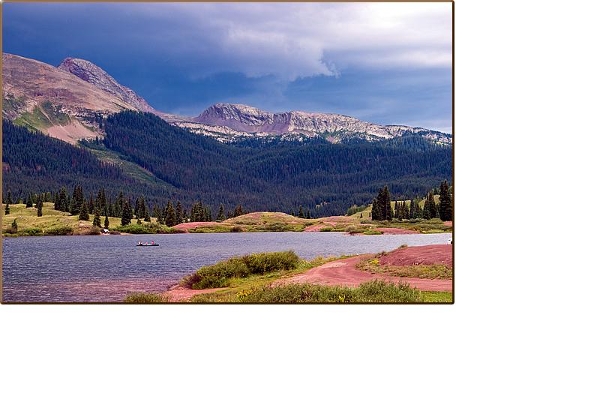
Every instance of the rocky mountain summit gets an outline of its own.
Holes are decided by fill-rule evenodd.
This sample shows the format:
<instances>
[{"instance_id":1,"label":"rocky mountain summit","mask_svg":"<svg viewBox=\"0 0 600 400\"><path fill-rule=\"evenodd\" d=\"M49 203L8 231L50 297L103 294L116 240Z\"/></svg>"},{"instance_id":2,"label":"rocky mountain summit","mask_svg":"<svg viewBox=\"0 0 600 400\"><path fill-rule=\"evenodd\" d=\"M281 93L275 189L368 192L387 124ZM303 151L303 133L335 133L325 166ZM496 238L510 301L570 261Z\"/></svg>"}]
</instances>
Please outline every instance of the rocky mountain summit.
<instances>
[{"instance_id":1,"label":"rocky mountain summit","mask_svg":"<svg viewBox=\"0 0 600 400\"><path fill-rule=\"evenodd\" d=\"M58 69L68 72L104 91L113 95L140 111L155 113L158 112L131 89L120 84L111 76L101 68L94 64L86 60L75 58L66 58L58 67Z\"/></svg>"},{"instance_id":2,"label":"rocky mountain summit","mask_svg":"<svg viewBox=\"0 0 600 400\"><path fill-rule=\"evenodd\" d=\"M356 118L339 114L296 111L273 113L261 110L257 108L241 104L219 103L211 106L190 122L179 124L196 132L211 135L222 141L232 141L239 137L260 137L277 136L288 140L317 137L322 137L334 143L346 140L359 139L369 141L376 141L394 138L408 134L416 134L436 143L451 144L451 135L435 131L401 125L379 125L362 121Z\"/></svg>"}]
</instances>

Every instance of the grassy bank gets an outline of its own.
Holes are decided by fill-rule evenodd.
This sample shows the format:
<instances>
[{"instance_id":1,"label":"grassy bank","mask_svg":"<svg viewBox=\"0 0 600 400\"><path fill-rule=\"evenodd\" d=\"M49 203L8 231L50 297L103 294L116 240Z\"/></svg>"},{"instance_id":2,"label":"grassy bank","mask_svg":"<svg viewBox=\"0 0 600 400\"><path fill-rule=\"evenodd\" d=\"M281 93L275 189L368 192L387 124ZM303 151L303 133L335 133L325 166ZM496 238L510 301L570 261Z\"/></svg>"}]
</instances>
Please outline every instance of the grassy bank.
<instances>
[{"instance_id":1,"label":"grassy bank","mask_svg":"<svg viewBox=\"0 0 600 400\"><path fill-rule=\"evenodd\" d=\"M37 210L34 206L27 208L25 204L10 204L10 214L2 216L2 234L6 236L81 235L99 235L103 230L92 225L94 214L89 215L90 221L80 221L77 215L71 215L70 213L54 210L54 203L46 202L43 206L41 218L37 216ZM122 226L120 217L109 217L109 230L113 233L144 234L171 233L178 233L178 231L165 225L159 225L153 217L150 223L141 221L141 224L137 224L135 219L130 225ZM101 216L101 224L104 225L105 216ZM15 221L17 226L16 232L14 226ZM3 213L5 205L2 206Z\"/></svg>"},{"instance_id":2,"label":"grassy bank","mask_svg":"<svg viewBox=\"0 0 600 400\"><path fill-rule=\"evenodd\" d=\"M278 280L296 275L327 262L346 257L318 258L311 261L302 260L292 251L252 254L240 257L235 257L199 269L194 273L183 278L179 285L193 289L221 288L220 290L197 295L189 300L193 303L452 303L452 293L421 292L406 285L375 281L365 283L356 288L307 284L273 284ZM166 302L166 298L161 295L136 293L127 297L124 301L134 303Z\"/></svg>"},{"instance_id":3,"label":"grassy bank","mask_svg":"<svg viewBox=\"0 0 600 400\"><path fill-rule=\"evenodd\" d=\"M383 233L377 228L398 228L410 230L421 233L429 233L452 232L452 226L447 226L439 219L424 220L384 221L372 221L368 218L346 217L338 216L315 219L305 219L278 212L255 212L218 222L206 223L189 230L190 233L224 233L247 232L301 232L305 231L320 232L342 232L350 234L378 235ZM2 216L2 231L5 236L70 235L100 234L100 230L92 227L93 214L90 214L90 221L79 221L78 216L65 212L55 211L53 203L44 203L42 218L37 216L37 211L34 207L26 208L24 204L10 204L10 214ZM137 234L180 233L179 229L158 224L154 217L150 223L142 221L138 225L134 219L131 224L126 226L121 226L121 219L116 217L109 217L109 229L114 232ZM17 227L16 233L11 226L16 219ZM104 215L100 222L104 225Z\"/></svg>"}]
</instances>

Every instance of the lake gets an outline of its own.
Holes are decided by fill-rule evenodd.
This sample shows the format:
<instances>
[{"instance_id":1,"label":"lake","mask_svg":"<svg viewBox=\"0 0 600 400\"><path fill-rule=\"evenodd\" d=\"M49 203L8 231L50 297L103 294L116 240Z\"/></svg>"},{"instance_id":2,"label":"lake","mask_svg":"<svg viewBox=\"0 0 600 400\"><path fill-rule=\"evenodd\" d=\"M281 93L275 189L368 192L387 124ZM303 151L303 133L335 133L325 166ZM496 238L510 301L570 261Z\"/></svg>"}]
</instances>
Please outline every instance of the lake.
<instances>
[{"instance_id":1,"label":"lake","mask_svg":"<svg viewBox=\"0 0 600 400\"><path fill-rule=\"evenodd\" d=\"M451 233L399 235L349 235L344 233L318 232L287 232L283 233L228 233L206 234L138 235L30 237L3 238L3 302L121 302L128 293L139 291L162 292L199 268L235 256L259 252L292 250L302 258L311 259L320 256L335 256L390 251L404 244L411 246L448 243L452 237ZM136 247L138 241L146 242L155 241L160 246L150 247Z\"/></svg>"}]
</instances>

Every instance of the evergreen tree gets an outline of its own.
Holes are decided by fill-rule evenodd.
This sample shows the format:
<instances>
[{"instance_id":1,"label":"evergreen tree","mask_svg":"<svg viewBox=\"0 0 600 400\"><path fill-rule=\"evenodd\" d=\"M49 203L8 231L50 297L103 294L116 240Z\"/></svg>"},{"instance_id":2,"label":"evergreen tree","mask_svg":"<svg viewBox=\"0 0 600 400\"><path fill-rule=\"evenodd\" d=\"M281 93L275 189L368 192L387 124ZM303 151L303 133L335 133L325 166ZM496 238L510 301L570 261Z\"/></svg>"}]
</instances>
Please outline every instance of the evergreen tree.
<instances>
[{"instance_id":1,"label":"evergreen tree","mask_svg":"<svg viewBox=\"0 0 600 400\"><path fill-rule=\"evenodd\" d=\"M220 205L219 211L217 217L217 221L223 221L225 219L225 215L224 206L225 205L221 204Z\"/></svg>"},{"instance_id":2,"label":"evergreen tree","mask_svg":"<svg viewBox=\"0 0 600 400\"><path fill-rule=\"evenodd\" d=\"M429 205L429 214L431 218L435 218L439 216L436 204L435 205L434 192L430 191L428 195Z\"/></svg>"},{"instance_id":3,"label":"evergreen tree","mask_svg":"<svg viewBox=\"0 0 600 400\"><path fill-rule=\"evenodd\" d=\"M302 206L300 204L298 212L298 218L303 218L305 217L304 214Z\"/></svg>"},{"instance_id":4,"label":"evergreen tree","mask_svg":"<svg viewBox=\"0 0 600 400\"><path fill-rule=\"evenodd\" d=\"M414 199L410 201L409 210L409 219L413 219L416 218L416 208L415 210L416 203L415 199Z\"/></svg>"},{"instance_id":5,"label":"evergreen tree","mask_svg":"<svg viewBox=\"0 0 600 400\"><path fill-rule=\"evenodd\" d=\"M87 208L87 204L84 200L84 202L82 202L80 211L79 216L79 220L87 221L89 220L89 216Z\"/></svg>"},{"instance_id":6,"label":"evergreen tree","mask_svg":"<svg viewBox=\"0 0 600 400\"><path fill-rule=\"evenodd\" d=\"M101 227L100 214L100 212L98 208L97 207L94 209L94 213L93 226Z\"/></svg>"},{"instance_id":7,"label":"evergreen tree","mask_svg":"<svg viewBox=\"0 0 600 400\"><path fill-rule=\"evenodd\" d=\"M440 196L439 213L441 221L451 221L453 218L452 201L451 197L449 193L449 187L447 181L443 181L440 186Z\"/></svg>"},{"instance_id":8,"label":"evergreen tree","mask_svg":"<svg viewBox=\"0 0 600 400\"><path fill-rule=\"evenodd\" d=\"M240 216L244 214L244 212L241 205L239 205L235 208L234 213L234 217L236 217Z\"/></svg>"},{"instance_id":9,"label":"evergreen tree","mask_svg":"<svg viewBox=\"0 0 600 400\"><path fill-rule=\"evenodd\" d=\"M26 200L26 208L30 208L33 207L33 203L32 196L33 195L29 194Z\"/></svg>"},{"instance_id":10,"label":"evergreen tree","mask_svg":"<svg viewBox=\"0 0 600 400\"><path fill-rule=\"evenodd\" d=\"M16 233L18 229L17 221L16 217L11 224L12 232L12 233Z\"/></svg>"},{"instance_id":11,"label":"evergreen tree","mask_svg":"<svg viewBox=\"0 0 600 400\"><path fill-rule=\"evenodd\" d=\"M382 213L380 204L378 198L374 198L372 204L372 208L371 217L373 221L382 220L383 218L381 217Z\"/></svg>"},{"instance_id":12,"label":"evergreen tree","mask_svg":"<svg viewBox=\"0 0 600 400\"><path fill-rule=\"evenodd\" d=\"M108 215L105 216L104 224L104 228L107 229L108 229L110 224Z\"/></svg>"},{"instance_id":13,"label":"evergreen tree","mask_svg":"<svg viewBox=\"0 0 600 400\"><path fill-rule=\"evenodd\" d=\"M392 211L390 194L387 185L385 185L383 191L383 198L381 199L382 205L382 207L384 214L383 216L385 220L391 221L393 216L393 211Z\"/></svg>"},{"instance_id":14,"label":"evergreen tree","mask_svg":"<svg viewBox=\"0 0 600 400\"><path fill-rule=\"evenodd\" d=\"M5 215L9 215L10 213L9 202L7 201L5 208Z\"/></svg>"},{"instance_id":15,"label":"evergreen tree","mask_svg":"<svg viewBox=\"0 0 600 400\"><path fill-rule=\"evenodd\" d=\"M59 192L57 201L55 204L55 209L59 211L66 212L68 209L68 202L67 198L66 189L65 187L62 187Z\"/></svg>"},{"instance_id":16,"label":"evergreen tree","mask_svg":"<svg viewBox=\"0 0 600 400\"><path fill-rule=\"evenodd\" d=\"M125 201L123 204L122 214L121 219L121 226L125 226L130 224L133 217L133 212L129 203L129 201Z\"/></svg>"},{"instance_id":17,"label":"evergreen tree","mask_svg":"<svg viewBox=\"0 0 600 400\"><path fill-rule=\"evenodd\" d=\"M423 208L423 218L427 219L436 218L438 214L437 211L437 206L435 205L435 201L433 191L429 191L427 195Z\"/></svg>"},{"instance_id":18,"label":"evergreen tree","mask_svg":"<svg viewBox=\"0 0 600 400\"><path fill-rule=\"evenodd\" d=\"M96 205L98 208L99 209L105 209L107 204L107 201L105 192L104 188L101 188L98 192L96 199Z\"/></svg>"},{"instance_id":19,"label":"evergreen tree","mask_svg":"<svg viewBox=\"0 0 600 400\"><path fill-rule=\"evenodd\" d=\"M408 219L409 217L409 211L408 206L407 206L405 201L402 201L399 208L399 214L398 212L399 217L398 218L399 220Z\"/></svg>"},{"instance_id":20,"label":"evergreen tree","mask_svg":"<svg viewBox=\"0 0 600 400\"><path fill-rule=\"evenodd\" d=\"M390 195L387 185L380 189L378 195L373 201L372 220L391 220L393 216Z\"/></svg>"},{"instance_id":21,"label":"evergreen tree","mask_svg":"<svg viewBox=\"0 0 600 400\"><path fill-rule=\"evenodd\" d=\"M165 224L170 227L176 225L176 219L175 210L170 201L168 201L165 212Z\"/></svg>"},{"instance_id":22,"label":"evergreen tree","mask_svg":"<svg viewBox=\"0 0 600 400\"><path fill-rule=\"evenodd\" d=\"M162 212L159 206L155 204L153 208L152 214L152 218L153 217L157 219L157 223L162 224L164 224L164 221L162 216Z\"/></svg>"},{"instance_id":23,"label":"evergreen tree","mask_svg":"<svg viewBox=\"0 0 600 400\"><path fill-rule=\"evenodd\" d=\"M175 212L175 225L183 223L183 213L182 204L178 201L176 205Z\"/></svg>"},{"instance_id":24,"label":"evergreen tree","mask_svg":"<svg viewBox=\"0 0 600 400\"><path fill-rule=\"evenodd\" d=\"M93 195L90 195L87 206L88 212L94 210L96 208L94 200Z\"/></svg>"},{"instance_id":25,"label":"evergreen tree","mask_svg":"<svg viewBox=\"0 0 600 400\"><path fill-rule=\"evenodd\" d=\"M150 212L149 214L147 211L144 219L145 222L151 222Z\"/></svg>"},{"instance_id":26,"label":"evergreen tree","mask_svg":"<svg viewBox=\"0 0 600 400\"><path fill-rule=\"evenodd\" d=\"M139 218L146 218L148 214L147 208L144 197L142 196L137 200L139 200L139 204L138 211L135 215Z\"/></svg>"},{"instance_id":27,"label":"evergreen tree","mask_svg":"<svg viewBox=\"0 0 600 400\"><path fill-rule=\"evenodd\" d=\"M41 197L42 196L40 196L36 205L37 212L37 216L40 217L41 217L43 213L42 211L43 205L43 201Z\"/></svg>"},{"instance_id":28,"label":"evergreen tree","mask_svg":"<svg viewBox=\"0 0 600 400\"><path fill-rule=\"evenodd\" d=\"M117 197L117 198L114 204L114 216L121 216L123 212L124 204L125 202L123 192L121 191Z\"/></svg>"},{"instance_id":29,"label":"evergreen tree","mask_svg":"<svg viewBox=\"0 0 600 400\"><path fill-rule=\"evenodd\" d=\"M83 191L80 185L76 185L74 188L72 198L70 210L71 215L79 215L81 211L83 203L84 203L84 198Z\"/></svg>"}]
</instances>

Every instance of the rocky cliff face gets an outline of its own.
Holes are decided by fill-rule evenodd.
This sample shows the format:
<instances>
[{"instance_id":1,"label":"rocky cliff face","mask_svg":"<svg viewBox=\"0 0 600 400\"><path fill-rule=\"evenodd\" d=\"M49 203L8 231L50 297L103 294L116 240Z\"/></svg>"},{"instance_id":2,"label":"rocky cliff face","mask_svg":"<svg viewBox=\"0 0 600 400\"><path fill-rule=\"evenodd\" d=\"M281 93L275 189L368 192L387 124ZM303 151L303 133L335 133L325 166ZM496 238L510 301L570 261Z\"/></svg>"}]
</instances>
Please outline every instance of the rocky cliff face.
<instances>
[{"instance_id":1,"label":"rocky cliff face","mask_svg":"<svg viewBox=\"0 0 600 400\"><path fill-rule=\"evenodd\" d=\"M146 112L157 113L157 111L148 104L143 98L139 96L131 89L120 84L111 76L98 66L88 61L75 58L66 58L58 67L58 69L70 73L104 91L113 95L138 110Z\"/></svg>"},{"instance_id":2,"label":"rocky cliff face","mask_svg":"<svg viewBox=\"0 0 600 400\"><path fill-rule=\"evenodd\" d=\"M182 124L198 133L202 133L217 137L224 141L231 141L238 137L253 137L278 136L288 139L321 136L332 142L338 142L350 139L360 139L370 141L384 140L408 134L418 134L433 142L451 144L451 135L440 132L400 125L379 125L362 121L352 117L337 114L317 113L294 111L279 113L272 113L245 105L237 104L219 103L210 107L190 122Z\"/></svg>"}]
</instances>

